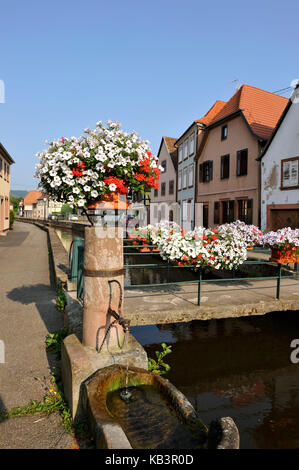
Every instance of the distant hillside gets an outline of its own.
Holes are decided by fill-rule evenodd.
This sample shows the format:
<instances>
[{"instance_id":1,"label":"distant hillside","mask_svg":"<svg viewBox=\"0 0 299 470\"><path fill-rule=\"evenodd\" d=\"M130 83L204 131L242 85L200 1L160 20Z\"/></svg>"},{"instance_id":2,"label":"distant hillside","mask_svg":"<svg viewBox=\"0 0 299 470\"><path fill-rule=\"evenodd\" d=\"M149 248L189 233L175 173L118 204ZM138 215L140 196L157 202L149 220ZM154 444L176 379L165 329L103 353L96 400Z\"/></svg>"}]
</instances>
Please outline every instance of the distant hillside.
<instances>
[{"instance_id":1,"label":"distant hillside","mask_svg":"<svg viewBox=\"0 0 299 470\"><path fill-rule=\"evenodd\" d=\"M26 195L29 192L25 190L13 190L13 189L10 191L10 195L13 196L19 197L23 199Z\"/></svg>"}]
</instances>

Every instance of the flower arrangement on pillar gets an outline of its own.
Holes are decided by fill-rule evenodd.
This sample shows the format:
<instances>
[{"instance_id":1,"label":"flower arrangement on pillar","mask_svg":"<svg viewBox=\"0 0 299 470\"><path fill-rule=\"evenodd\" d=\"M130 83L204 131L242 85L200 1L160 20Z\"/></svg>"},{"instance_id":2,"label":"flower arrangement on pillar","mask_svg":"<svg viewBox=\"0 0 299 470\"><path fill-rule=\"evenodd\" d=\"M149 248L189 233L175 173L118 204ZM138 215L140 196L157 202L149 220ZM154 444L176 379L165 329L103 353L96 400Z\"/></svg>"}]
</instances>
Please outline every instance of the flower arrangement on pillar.
<instances>
[{"instance_id":1,"label":"flower arrangement on pillar","mask_svg":"<svg viewBox=\"0 0 299 470\"><path fill-rule=\"evenodd\" d=\"M106 126L99 121L94 130L85 129L85 135L80 137L63 138L48 143L48 148L37 155L41 161L36 165L36 177L40 179L40 187L55 200L68 203L71 207L76 206L84 210L99 208L96 202L105 203L100 208L119 209L126 197L129 190L135 193L143 194L153 188L158 189L158 182L162 168L158 166L158 158L151 153L148 141L143 141L135 132L127 133L123 131L121 125L117 122L108 121Z\"/></svg>"},{"instance_id":2,"label":"flower arrangement on pillar","mask_svg":"<svg viewBox=\"0 0 299 470\"><path fill-rule=\"evenodd\" d=\"M263 245L267 248L271 248L272 254L270 260L281 264L288 263L295 263L299 262L299 229L294 230L289 227L278 230L275 232L272 231L265 234L263 238Z\"/></svg>"}]
</instances>

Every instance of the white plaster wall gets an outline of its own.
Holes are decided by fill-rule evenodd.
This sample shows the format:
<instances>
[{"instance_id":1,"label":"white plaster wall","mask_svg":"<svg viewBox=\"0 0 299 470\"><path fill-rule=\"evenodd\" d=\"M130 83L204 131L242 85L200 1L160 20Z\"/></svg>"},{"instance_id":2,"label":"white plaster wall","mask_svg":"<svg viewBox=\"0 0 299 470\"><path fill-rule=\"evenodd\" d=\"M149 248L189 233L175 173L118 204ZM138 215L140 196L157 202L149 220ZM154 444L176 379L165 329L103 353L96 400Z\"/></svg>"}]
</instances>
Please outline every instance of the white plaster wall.
<instances>
[{"instance_id":1,"label":"white plaster wall","mask_svg":"<svg viewBox=\"0 0 299 470\"><path fill-rule=\"evenodd\" d=\"M287 158L299 156L299 103L293 102L286 115L277 132L266 153L262 158L261 173L261 226L262 230L266 230L266 219L267 205L272 204L299 204L299 189L286 190L280 191L281 179L281 160Z\"/></svg>"}]
</instances>

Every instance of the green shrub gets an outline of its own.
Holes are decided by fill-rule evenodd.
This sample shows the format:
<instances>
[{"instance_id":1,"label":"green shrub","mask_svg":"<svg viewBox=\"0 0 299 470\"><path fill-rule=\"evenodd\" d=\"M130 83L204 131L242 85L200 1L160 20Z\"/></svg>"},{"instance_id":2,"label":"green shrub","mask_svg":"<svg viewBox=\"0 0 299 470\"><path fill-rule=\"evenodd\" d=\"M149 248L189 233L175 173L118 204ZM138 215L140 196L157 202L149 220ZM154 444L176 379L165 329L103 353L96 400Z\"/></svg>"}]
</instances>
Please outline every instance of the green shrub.
<instances>
[{"instance_id":1,"label":"green shrub","mask_svg":"<svg viewBox=\"0 0 299 470\"><path fill-rule=\"evenodd\" d=\"M10 228L12 229L14 223L16 218L16 212L14 210L10 210L10 215L9 220Z\"/></svg>"},{"instance_id":2,"label":"green shrub","mask_svg":"<svg viewBox=\"0 0 299 470\"><path fill-rule=\"evenodd\" d=\"M163 351L155 351L156 356L157 360L150 358L148 360L148 370L154 373L156 373L160 375L164 375L165 374L171 369L170 365L164 362L164 357L172 352L172 347L171 345L169 346L164 343L161 344L162 350Z\"/></svg>"}]
</instances>

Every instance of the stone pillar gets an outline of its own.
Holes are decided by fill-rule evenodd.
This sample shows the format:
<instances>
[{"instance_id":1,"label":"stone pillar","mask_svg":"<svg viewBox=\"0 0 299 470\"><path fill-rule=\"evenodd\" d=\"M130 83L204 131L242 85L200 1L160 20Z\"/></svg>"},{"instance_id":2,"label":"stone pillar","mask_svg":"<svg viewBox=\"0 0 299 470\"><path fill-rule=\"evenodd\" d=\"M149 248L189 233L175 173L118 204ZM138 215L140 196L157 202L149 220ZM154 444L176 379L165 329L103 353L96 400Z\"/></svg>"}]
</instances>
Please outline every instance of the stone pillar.
<instances>
[{"instance_id":1,"label":"stone pillar","mask_svg":"<svg viewBox=\"0 0 299 470\"><path fill-rule=\"evenodd\" d=\"M84 278L84 301L83 324L83 345L86 346L99 349L109 326L116 319L108 313L109 302L111 296L111 308L123 317L124 282L123 265L123 239L119 228L111 227L104 228L95 226L85 228ZM123 328L116 322L109 331L102 349L102 351L107 351L107 349L119 350L122 346L124 341L124 335ZM108 281L117 281L110 284L112 295L110 295L110 290ZM122 295L122 304L120 310L118 306Z\"/></svg>"}]
</instances>

